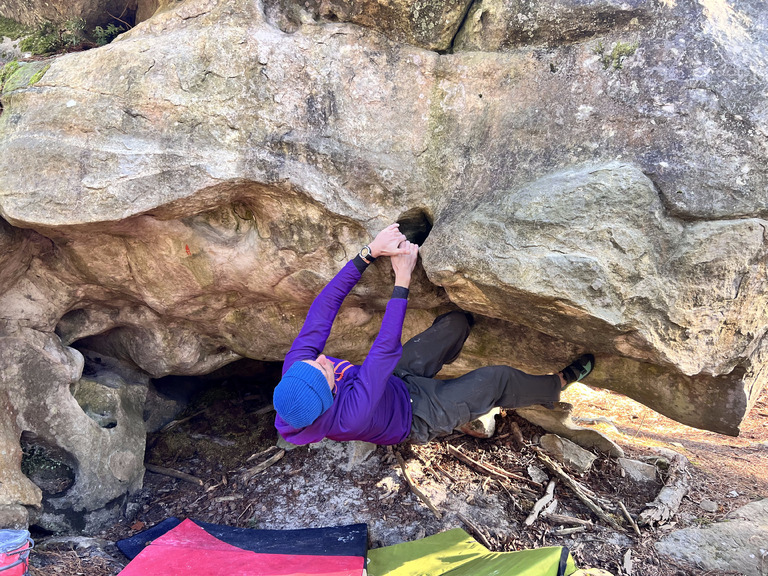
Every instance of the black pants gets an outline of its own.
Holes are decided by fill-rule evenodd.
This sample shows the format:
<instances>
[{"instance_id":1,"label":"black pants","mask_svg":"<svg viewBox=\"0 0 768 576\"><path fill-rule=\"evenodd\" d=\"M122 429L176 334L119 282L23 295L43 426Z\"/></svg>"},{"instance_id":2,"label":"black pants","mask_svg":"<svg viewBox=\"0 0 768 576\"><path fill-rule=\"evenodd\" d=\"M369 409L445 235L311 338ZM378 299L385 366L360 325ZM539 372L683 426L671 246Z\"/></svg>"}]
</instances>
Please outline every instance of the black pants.
<instances>
[{"instance_id":1,"label":"black pants","mask_svg":"<svg viewBox=\"0 0 768 576\"><path fill-rule=\"evenodd\" d=\"M455 379L439 380L434 378L444 364L449 364L457 358L470 332L470 322L463 312L453 311L438 317L430 328L410 340L404 345L402 357L394 373L406 383L411 397L413 420L409 441L416 443L425 443L437 437L449 434L456 428L488 412L495 407L514 408L559 401L560 381L558 375L530 375L509 366L494 366L479 368Z\"/></svg>"}]
</instances>

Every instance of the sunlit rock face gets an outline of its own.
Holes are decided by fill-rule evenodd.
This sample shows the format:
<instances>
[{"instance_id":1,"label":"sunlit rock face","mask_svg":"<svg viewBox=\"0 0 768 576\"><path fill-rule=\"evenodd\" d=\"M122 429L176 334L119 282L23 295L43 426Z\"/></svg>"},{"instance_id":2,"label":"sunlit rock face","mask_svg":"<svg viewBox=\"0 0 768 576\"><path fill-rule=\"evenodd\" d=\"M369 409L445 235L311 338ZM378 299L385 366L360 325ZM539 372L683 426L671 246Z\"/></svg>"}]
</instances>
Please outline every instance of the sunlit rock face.
<instances>
[{"instance_id":1,"label":"sunlit rock face","mask_svg":"<svg viewBox=\"0 0 768 576\"><path fill-rule=\"evenodd\" d=\"M143 480L144 407L153 377L206 374L241 358L280 362L317 291L381 228L393 221L424 247L412 288L404 338L414 334L451 306L472 312L477 322L461 358L447 373L503 362L537 373L554 372L584 350L598 356L591 384L625 393L684 424L734 435L766 379L766 176L766 15L761 2L659 1L412 3L312 3L188 0L146 8L153 15L107 46L20 69L6 86L0 117L0 405L11 417L0 425L0 517L17 520L31 510L35 521L52 529L91 529L109 516ZM359 362L375 337L393 280L384 258L368 270L340 313L326 351ZM33 453L58 463L59 476L42 480L27 466Z\"/></svg>"},{"instance_id":2,"label":"sunlit rock face","mask_svg":"<svg viewBox=\"0 0 768 576\"><path fill-rule=\"evenodd\" d=\"M88 32L95 26L104 25L110 22L120 22L133 21L138 4L158 3L152 0L0 0L0 15L14 20L29 26L35 26L45 22L51 22L57 24L62 24L75 18L85 20Z\"/></svg>"}]
</instances>

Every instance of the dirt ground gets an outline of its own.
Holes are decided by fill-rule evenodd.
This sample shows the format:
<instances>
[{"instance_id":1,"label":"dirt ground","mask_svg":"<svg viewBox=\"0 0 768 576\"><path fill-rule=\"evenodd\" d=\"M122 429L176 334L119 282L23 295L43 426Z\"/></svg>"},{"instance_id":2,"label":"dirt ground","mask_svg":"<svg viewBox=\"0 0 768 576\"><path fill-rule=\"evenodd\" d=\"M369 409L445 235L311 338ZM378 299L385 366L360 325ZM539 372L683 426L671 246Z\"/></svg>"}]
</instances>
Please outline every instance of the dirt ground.
<instances>
[{"instance_id":1,"label":"dirt ground","mask_svg":"<svg viewBox=\"0 0 768 576\"><path fill-rule=\"evenodd\" d=\"M689 458L690 489L673 521L660 527L642 528L640 537L629 530L617 532L607 527L564 485L556 489L560 512L591 522L581 532L561 535L562 525L539 518L530 528L522 524L544 489L522 481L495 479L458 459L448 446L456 447L472 459L527 478L529 465L538 463L535 446L544 431L511 412L502 416L493 439L481 440L458 434L426 446L399 445L393 448L378 447L372 455L351 468L340 464L347 455L302 447L290 451L263 472L253 473L253 467L279 454L267 399L250 390L225 386L205 393L171 428L148 437L147 462L192 475L202 480L200 485L161 474L147 472L143 489L132 497L126 518L96 537L96 545L45 547L46 537L32 554L31 575L113 576L129 561L111 544L172 516L243 527L290 528L368 522L371 548L425 536L453 527L461 527L493 550L506 551L553 545L567 545L580 568L599 567L615 575L628 573L625 561L629 550L633 575L673 576L703 573L656 554L653 543L674 528L720 521L730 511L768 495L768 392L764 392L750 413L737 439L682 426L623 396L581 385L571 386L563 400L574 404L573 418L581 425L596 428L620 445L630 459L653 455L656 447L670 448ZM596 494L600 502L622 502L635 518L657 494L664 480L642 486L622 476L616 459L600 455L589 472L577 479ZM404 479L401 458L414 484L432 500L441 520L417 497ZM451 502L466 502L473 512L462 515L450 512ZM478 515L486 503L495 506L492 519ZM700 505L707 500L716 503L716 512L706 512Z\"/></svg>"}]
</instances>

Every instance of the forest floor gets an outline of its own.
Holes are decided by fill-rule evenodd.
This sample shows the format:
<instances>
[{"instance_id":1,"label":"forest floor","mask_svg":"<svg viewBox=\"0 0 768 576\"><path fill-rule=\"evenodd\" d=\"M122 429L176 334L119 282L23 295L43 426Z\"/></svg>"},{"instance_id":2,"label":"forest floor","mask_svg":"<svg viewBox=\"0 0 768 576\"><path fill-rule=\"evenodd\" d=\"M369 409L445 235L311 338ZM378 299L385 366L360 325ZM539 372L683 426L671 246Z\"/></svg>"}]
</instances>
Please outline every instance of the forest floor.
<instances>
[{"instance_id":1,"label":"forest floor","mask_svg":"<svg viewBox=\"0 0 768 576\"><path fill-rule=\"evenodd\" d=\"M523 522L545 490L524 482L494 478L457 458L453 447L472 459L527 478L530 465L540 465L535 447L544 431L510 412L501 416L493 439L477 439L458 434L424 446L379 447L362 459L344 445L326 442L320 449L303 447L285 452L281 459L263 471L252 475L252 467L279 453L267 399L249 390L224 388L210 390L180 417L176 426L148 437L146 462L191 474L201 480L200 485L147 471L143 489L132 497L127 518L95 537L99 545L46 546L44 537L31 555L31 576L67 575L114 576L128 561L112 544L172 516L241 527L285 529L367 522L371 548L424 537L450 528L461 527L495 552L556 545L568 546L579 568L600 568L614 574L673 576L703 573L659 555L653 544L674 529L717 522L742 505L768 496L768 392L763 393L735 438L695 429L677 423L621 395L578 384L571 387L562 399L574 405L573 416L578 424L597 429L622 447L629 459L655 455L658 448L670 449L687 456L690 487L675 517L665 525L641 528L639 537L632 530L615 531L591 513L566 485L557 485L558 512L590 521L583 533L559 534L563 527L541 518L528 527ZM574 476L603 502L621 502L635 518L663 487L663 479L641 485L623 475L616 459L600 453L588 473ZM411 480L439 512L440 518L415 496L404 475L401 459Z\"/></svg>"}]
</instances>

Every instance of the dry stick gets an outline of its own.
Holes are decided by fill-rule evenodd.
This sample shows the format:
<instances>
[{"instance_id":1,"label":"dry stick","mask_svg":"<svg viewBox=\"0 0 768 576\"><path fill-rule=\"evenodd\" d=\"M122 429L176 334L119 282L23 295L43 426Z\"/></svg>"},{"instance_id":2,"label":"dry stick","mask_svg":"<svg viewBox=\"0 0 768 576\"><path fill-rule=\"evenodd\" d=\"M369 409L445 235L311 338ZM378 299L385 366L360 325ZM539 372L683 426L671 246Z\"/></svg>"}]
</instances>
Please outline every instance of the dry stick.
<instances>
[{"instance_id":1,"label":"dry stick","mask_svg":"<svg viewBox=\"0 0 768 576\"><path fill-rule=\"evenodd\" d=\"M434 476L438 476L433 466L436 465L436 463L433 465L432 461L434 457L428 459L422 454L417 450L412 446L412 451L422 464L425 470L430 471Z\"/></svg>"},{"instance_id":2,"label":"dry stick","mask_svg":"<svg viewBox=\"0 0 768 576\"><path fill-rule=\"evenodd\" d=\"M458 481L456 478L441 466L439 464L435 463L434 465L436 469L454 483L457 483Z\"/></svg>"},{"instance_id":3,"label":"dry stick","mask_svg":"<svg viewBox=\"0 0 768 576\"><path fill-rule=\"evenodd\" d=\"M637 536L641 536L641 534L638 525L632 517L622 501L619 501L618 504L622 512L626 518L629 522L633 529L633 530Z\"/></svg>"},{"instance_id":4,"label":"dry stick","mask_svg":"<svg viewBox=\"0 0 768 576\"><path fill-rule=\"evenodd\" d=\"M458 511L457 515L460 520L468 527L473 534L486 548L491 549L491 544L477 525L476 525L470 520Z\"/></svg>"},{"instance_id":5,"label":"dry stick","mask_svg":"<svg viewBox=\"0 0 768 576\"><path fill-rule=\"evenodd\" d=\"M619 525L614 519L607 515L605 511L588 496L576 481L569 476L563 469L539 449L534 449L540 460L571 489L578 498L594 513L602 520L617 531L624 531L624 528Z\"/></svg>"},{"instance_id":6,"label":"dry stick","mask_svg":"<svg viewBox=\"0 0 768 576\"><path fill-rule=\"evenodd\" d=\"M272 465L281 459L285 454L285 450L281 450L268 459L261 463L247 470L243 473L241 477L244 482L248 482L252 477L261 472L265 470Z\"/></svg>"},{"instance_id":7,"label":"dry stick","mask_svg":"<svg viewBox=\"0 0 768 576\"><path fill-rule=\"evenodd\" d=\"M175 478L200 486L203 486L204 482L201 479L183 472L147 463L144 467L150 472Z\"/></svg>"},{"instance_id":8,"label":"dry stick","mask_svg":"<svg viewBox=\"0 0 768 576\"><path fill-rule=\"evenodd\" d=\"M572 534L584 532L586 531L586 527L582 526L578 526L576 527L552 529L551 533L558 536L570 535Z\"/></svg>"},{"instance_id":9,"label":"dry stick","mask_svg":"<svg viewBox=\"0 0 768 576\"><path fill-rule=\"evenodd\" d=\"M71 550L72 553L78 565L78 572L81 573L83 568L82 563L78 554L76 550Z\"/></svg>"},{"instance_id":10,"label":"dry stick","mask_svg":"<svg viewBox=\"0 0 768 576\"><path fill-rule=\"evenodd\" d=\"M531 512L524 522L527 527L534 523L545 506L554 499L555 480L550 480L546 489L545 495L535 503Z\"/></svg>"},{"instance_id":11,"label":"dry stick","mask_svg":"<svg viewBox=\"0 0 768 576\"><path fill-rule=\"evenodd\" d=\"M634 440L637 436L645 421L648 411L646 407L643 412L643 416L641 421L635 433L632 438Z\"/></svg>"},{"instance_id":12,"label":"dry stick","mask_svg":"<svg viewBox=\"0 0 768 576\"><path fill-rule=\"evenodd\" d=\"M471 458L452 445L447 445L448 451L458 459L488 474L505 479L523 482L538 488L542 488L542 484L529 479L506 471L493 465L479 462Z\"/></svg>"},{"instance_id":13,"label":"dry stick","mask_svg":"<svg viewBox=\"0 0 768 576\"><path fill-rule=\"evenodd\" d=\"M577 525L589 528L593 528L593 522L589 520L586 520L566 515L543 513L542 518L557 524L562 524Z\"/></svg>"},{"instance_id":14,"label":"dry stick","mask_svg":"<svg viewBox=\"0 0 768 576\"><path fill-rule=\"evenodd\" d=\"M194 413L187 417L180 419L171 421L167 424L161 428L160 433L165 432L173 428L179 424L186 422L203 413L206 412L207 408Z\"/></svg>"},{"instance_id":15,"label":"dry stick","mask_svg":"<svg viewBox=\"0 0 768 576\"><path fill-rule=\"evenodd\" d=\"M406 469L405 462L402 457L398 452L394 452L398 462L402 470L404 477L412 492L431 510L438 520L442 520L442 515L431 502L428 497L421 492L415 485L411 479Z\"/></svg>"},{"instance_id":16,"label":"dry stick","mask_svg":"<svg viewBox=\"0 0 768 576\"><path fill-rule=\"evenodd\" d=\"M510 499L514 507L518 509L521 512L523 512L521 505L517 502L505 483L498 479L495 479L499 486L506 492ZM512 486L511 488L515 489L518 487ZM519 491L515 493L519 494Z\"/></svg>"},{"instance_id":17,"label":"dry stick","mask_svg":"<svg viewBox=\"0 0 768 576\"><path fill-rule=\"evenodd\" d=\"M273 445L262 451L258 453L253 454L247 458L246 462L250 462L256 459L266 455L274 451L279 449L277 445Z\"/></svg>"},{"instance_id":18,"label":"dry stick","mask_svg":"<svg viewBox=\"0 0 768 576\"><path fill-rule=\"evenodd\" d=\"M130 30L134 27L120 17L115 16L108 12L106 13L114 19L124 24L129 28L126 29Z\"/></svg>"},{"instance_id":19,"label":"dry stick","mask_svg":"<svg viewBox=\"0 0 768 576\"><path fill-rule=\"evenodd\" d=\"M689 482L686 469L688 461L685 456L677 453L670 465L667 483L661 490L653 502L649 503L646 508L638 517L638 525L642 526L655 523L660 524L665 522L672 518L677 511L689 487Z\"/></svg>"},{"instance_id":20,"label":"dry stick","mask_svg":"<svg viewBox=\"0 0 768 576\"><path fill-rule=\"evenodd\" d=\"M242 516L246 514L251 507L253 506L253 502L250 502L248 505L238 517L237 520L238 522Z\"/></svg>"}]
</instances>

